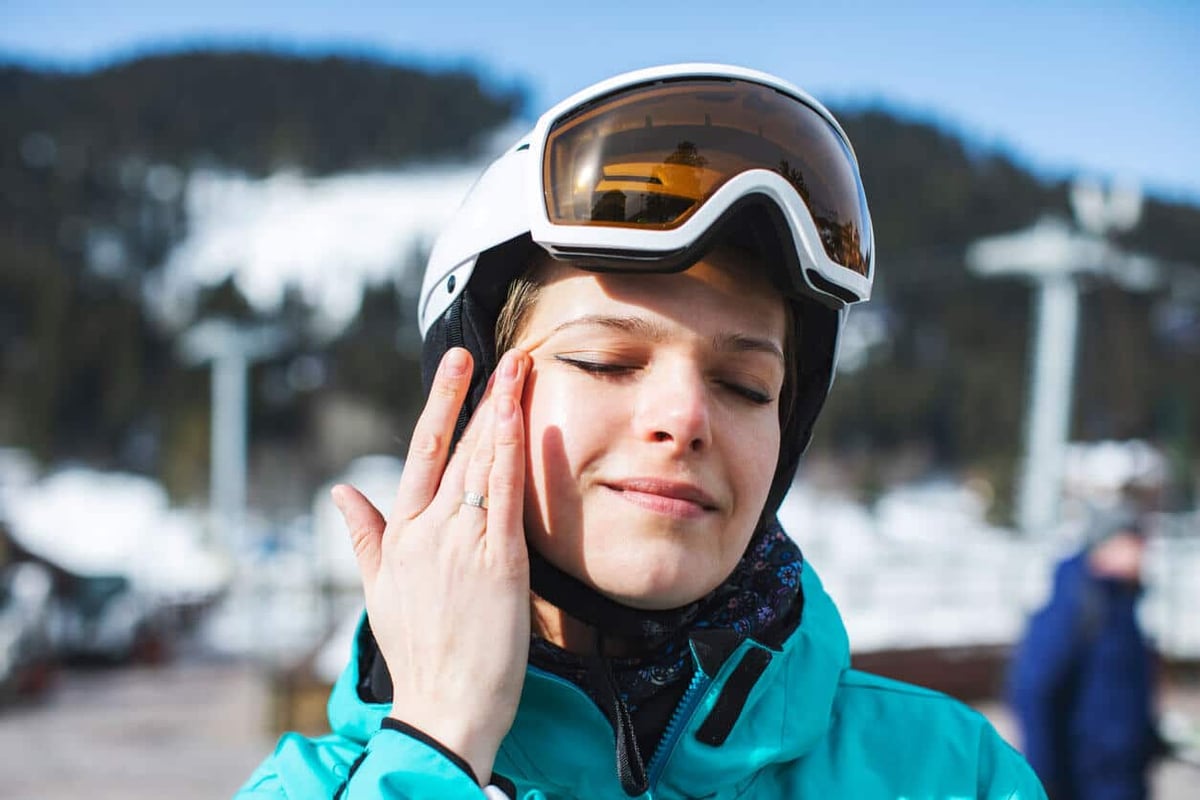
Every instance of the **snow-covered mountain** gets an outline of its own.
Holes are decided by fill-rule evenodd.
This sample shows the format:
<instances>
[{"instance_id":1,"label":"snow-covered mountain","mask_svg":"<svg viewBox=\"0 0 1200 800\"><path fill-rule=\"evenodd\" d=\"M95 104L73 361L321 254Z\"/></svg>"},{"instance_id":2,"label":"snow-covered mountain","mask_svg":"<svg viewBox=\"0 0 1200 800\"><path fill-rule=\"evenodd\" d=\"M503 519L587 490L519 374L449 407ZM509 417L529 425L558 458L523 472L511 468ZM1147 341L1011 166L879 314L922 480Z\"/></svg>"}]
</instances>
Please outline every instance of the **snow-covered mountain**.
<instances>
[{"instance_id":1,"label":"snow-covered mountain","mask_svg":"<svg viewBox=\"0 0 1200 800\"><path fill-rule=\"evenodd\" d=\"M200 170L190 175L186 190L187 236L168 254L159 285L150 291L151 304L168 320L185 320L197 286L211 286L230 278L251 304L262 311L277 308L290 286L318 310L323 328L333 335L356 314L363 284L393 282L430 247L438 231L455 210L484 165L477 163L459 166L426 166L397 171L352 173L316 178L289 171L259 179L233 173Z\"/></svg>"}]
</instances>

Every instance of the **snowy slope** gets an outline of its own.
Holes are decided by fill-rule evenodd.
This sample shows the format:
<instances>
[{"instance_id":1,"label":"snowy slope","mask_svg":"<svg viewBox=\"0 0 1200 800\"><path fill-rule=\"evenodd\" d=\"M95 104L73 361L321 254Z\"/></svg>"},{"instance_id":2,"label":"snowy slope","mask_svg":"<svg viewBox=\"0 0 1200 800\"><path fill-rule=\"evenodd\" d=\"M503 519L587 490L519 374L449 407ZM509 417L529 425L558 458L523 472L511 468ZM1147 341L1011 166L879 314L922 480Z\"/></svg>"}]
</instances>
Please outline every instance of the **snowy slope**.
<instances>
[{"instance_id":1,"label":"snowy slope","mask_svg":"<svg viewBox=\"0 0 1200 800\"><path fill-rule=\"evenodd\" d=\"M229 580L231 571L228 559L203 546L203 525L199 515L169 507L166 492L155 481L139 476L120 473L107 473L81 468L70 468L53 473L39 481L3 487L3 512L15 541L25 549L81 576L123 575L130 578L135 591L166 600L214 596Z\"/></svg>"},{"instance_id":2,"label":"snowy slope","mask_svg":"<svg viewBox=\"0 0 1200 800\"><path fill-rule=\"evenodd\" d=\"M481 162L459 166L429 166L389 172L367 172L315 178L288 171L259 180L238 174L201 170L191 173L186 190L187 236L168 256L159 285L149 293L152 305L168 320L184 321L197 286L216 285L230 276L252 305L262 310L276 309L290 285L319 310L327 333L334 334L356 314L362 284L394 281L419 253L425 252L483 168Z\"/></svg>"}]
</instances>

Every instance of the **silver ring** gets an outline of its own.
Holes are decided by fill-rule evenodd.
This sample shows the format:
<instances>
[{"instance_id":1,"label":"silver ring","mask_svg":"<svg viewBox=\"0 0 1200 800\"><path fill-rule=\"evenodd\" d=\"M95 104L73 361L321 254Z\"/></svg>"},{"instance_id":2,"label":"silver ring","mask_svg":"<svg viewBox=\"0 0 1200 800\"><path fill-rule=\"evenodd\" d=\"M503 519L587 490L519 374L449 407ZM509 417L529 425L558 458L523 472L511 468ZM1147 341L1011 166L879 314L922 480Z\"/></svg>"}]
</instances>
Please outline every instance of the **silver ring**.
<instances>
[{"instance_id":1,"label":"silver ring","mask_svg":"<svg viewBox=\"0 0 1200 800\"><path fill-rule=\"evenodd\" d=\"M487 510L487 500L486 495L470 490L464 492L461 504Z\"/></svg>"}]
</instances>

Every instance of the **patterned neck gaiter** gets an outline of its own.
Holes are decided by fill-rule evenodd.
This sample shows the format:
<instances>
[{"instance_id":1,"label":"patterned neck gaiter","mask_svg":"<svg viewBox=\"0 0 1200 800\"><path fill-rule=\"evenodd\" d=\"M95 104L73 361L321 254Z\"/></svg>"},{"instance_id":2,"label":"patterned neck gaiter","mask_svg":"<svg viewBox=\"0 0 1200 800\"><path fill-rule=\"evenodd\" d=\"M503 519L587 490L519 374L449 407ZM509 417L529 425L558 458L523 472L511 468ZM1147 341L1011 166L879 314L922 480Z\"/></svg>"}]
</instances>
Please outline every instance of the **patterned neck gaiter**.
<instances>
[{"instance_id":1,"label":"patterned neck gaiter","mask_svg":"<svg viewBox=\"0 0 1200 800\"><path fill-rule=\"evenodd\" d=\"M793 614L801 602L800 579L803 560L800 550L775 520L755 534L740 562L727 580L680 615L681 624L677 630L656 632L654 639L632 644L643 653L637 656L607 658L620 698L633 715L656 695L689 680L692 673L688 638L696 632L717 629L730 632L734 641L760 636ZM535 635L531 643L530 661L535 666L570 681L587 692L598 705L604 705L598 689L589 678L590 665L586 657L571 653ZM775 632L786 635L790 630Z\"/></svg>"}]
</instances>

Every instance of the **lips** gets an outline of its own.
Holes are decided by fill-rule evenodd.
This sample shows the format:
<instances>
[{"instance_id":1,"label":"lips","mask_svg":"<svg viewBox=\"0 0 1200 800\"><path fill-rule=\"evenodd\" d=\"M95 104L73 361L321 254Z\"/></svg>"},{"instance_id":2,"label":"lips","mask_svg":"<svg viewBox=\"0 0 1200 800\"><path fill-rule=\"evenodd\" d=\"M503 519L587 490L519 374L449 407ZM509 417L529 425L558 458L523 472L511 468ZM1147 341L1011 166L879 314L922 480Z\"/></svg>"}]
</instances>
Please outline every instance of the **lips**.
<instances>
[{"instance_id":1,"label":"lips","mask_svg":"<svg viewBox=\"0 0 1200 800\"><path fill-rule=\"evenodd\" d=\"M604 483L606 487L616 492L624 499L643 508L659 513L684 518L698 517L718 509L717 501L713 497L697 486L689 483L652 478L633 478Z\"/></svg>"}]
</instances>

